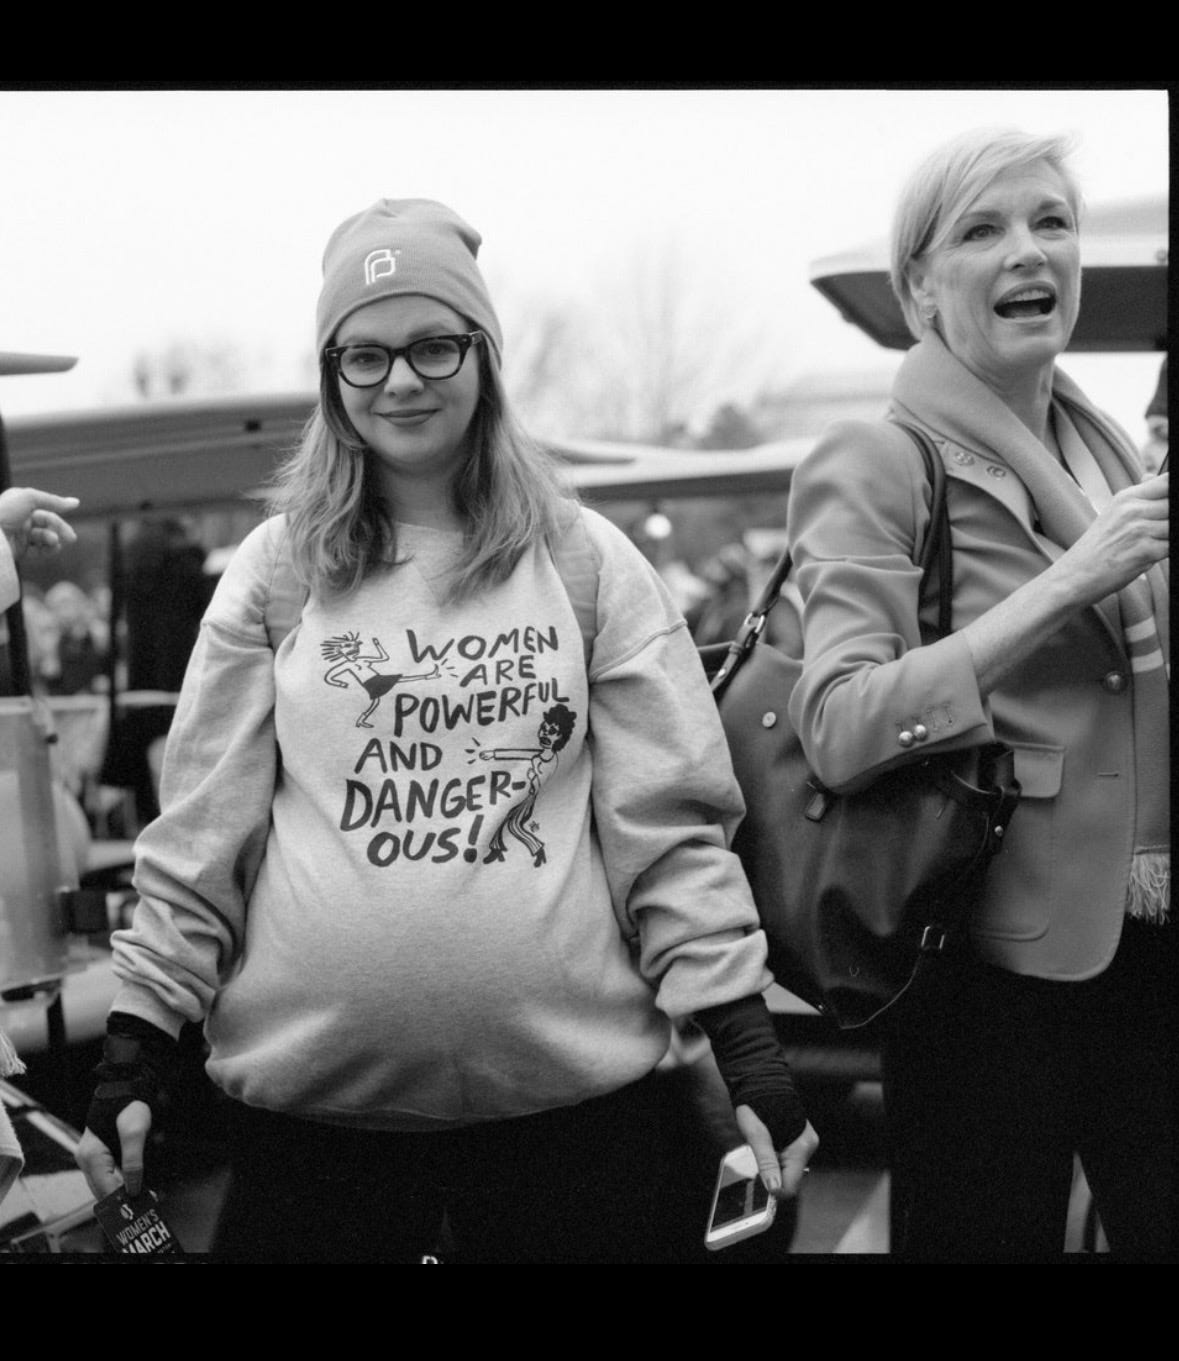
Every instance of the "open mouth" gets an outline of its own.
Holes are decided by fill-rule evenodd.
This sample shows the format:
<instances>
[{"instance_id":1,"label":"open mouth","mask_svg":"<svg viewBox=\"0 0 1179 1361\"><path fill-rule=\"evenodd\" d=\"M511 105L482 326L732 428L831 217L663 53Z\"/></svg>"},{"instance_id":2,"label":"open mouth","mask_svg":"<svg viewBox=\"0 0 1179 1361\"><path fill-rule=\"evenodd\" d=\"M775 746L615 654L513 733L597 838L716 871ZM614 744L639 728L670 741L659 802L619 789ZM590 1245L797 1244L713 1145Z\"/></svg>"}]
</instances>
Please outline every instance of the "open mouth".
<instances>
[{"instance_id":1,"label":"open mouth","mask_svg":"<svg viewBox=\"0 0 1179 1361\"><path fill-rule=\"evenodd\" d=\"M993 309L998 315L1006 319L1032 318L1048 316L1055 310L1056 298L1052 290L1041 287L1029 287L1005 296Z\"/></svg>"}]
</instances>

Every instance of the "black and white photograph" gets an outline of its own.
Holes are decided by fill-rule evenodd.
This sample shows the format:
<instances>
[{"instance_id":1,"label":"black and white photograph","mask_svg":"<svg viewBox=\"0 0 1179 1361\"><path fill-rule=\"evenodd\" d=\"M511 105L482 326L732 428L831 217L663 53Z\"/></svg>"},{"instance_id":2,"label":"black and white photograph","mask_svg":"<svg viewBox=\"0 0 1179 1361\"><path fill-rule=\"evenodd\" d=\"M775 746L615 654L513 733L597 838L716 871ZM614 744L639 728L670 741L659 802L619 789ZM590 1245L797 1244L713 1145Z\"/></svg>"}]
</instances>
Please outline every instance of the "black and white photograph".
<instances>
[{"instance_id":1,"label":"black and white photograph","mask_svg":"<svg viewBox=\"0 0 1179 1361\"><path fill-rule=\"evenodd\" d=\"M1170 89L1130 83L1101 86L5 87L0 103L0 1264L872 1264L1155 1264L1179 1260L1175 1131L1178 948L1171 906L1168 348Z\"/></svg>"}]
</instances>

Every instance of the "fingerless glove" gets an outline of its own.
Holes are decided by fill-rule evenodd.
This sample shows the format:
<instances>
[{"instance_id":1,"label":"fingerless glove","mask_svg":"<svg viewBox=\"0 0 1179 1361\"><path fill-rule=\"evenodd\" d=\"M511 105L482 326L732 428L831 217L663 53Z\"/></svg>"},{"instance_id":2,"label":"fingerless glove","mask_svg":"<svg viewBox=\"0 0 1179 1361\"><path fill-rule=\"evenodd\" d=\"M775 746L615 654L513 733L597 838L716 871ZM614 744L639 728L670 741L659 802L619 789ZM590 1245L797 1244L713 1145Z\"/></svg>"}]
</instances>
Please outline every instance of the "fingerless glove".
<instances>
[{"instance_id":1,"label":"fingerless glove","mask_svg":"<svg viewBox=\"0 0 1179 1361\"><path fill-rule=\"evenodd\" d=\"M175 1062L177 1043L170 1035L145 1020L127 1013L113 1012L108 1017L102 1060L94 1070L97 1084L84 1122L118 1160L122 1156L116 1121L120 1112L133 1101L143 1101L148 1105L155 1121L162 1104L166 1082Z\"/></svg>"},{"instance_id":2,"label":"fingerless glove","mask_svg":"<svg viewBox=\"0 0 1179 1361\"><path fill-rule=\"evenodd\" d=\"M729 1092L733 1106L748 1105L769 1130L776 1149L783 1150L803 1133L807 1123L806 1113L795 1087L791 1072L764 998L760 994L698 1011L694 1018L709 1038L717 1066Z\"/></svg>"}]
</instances>

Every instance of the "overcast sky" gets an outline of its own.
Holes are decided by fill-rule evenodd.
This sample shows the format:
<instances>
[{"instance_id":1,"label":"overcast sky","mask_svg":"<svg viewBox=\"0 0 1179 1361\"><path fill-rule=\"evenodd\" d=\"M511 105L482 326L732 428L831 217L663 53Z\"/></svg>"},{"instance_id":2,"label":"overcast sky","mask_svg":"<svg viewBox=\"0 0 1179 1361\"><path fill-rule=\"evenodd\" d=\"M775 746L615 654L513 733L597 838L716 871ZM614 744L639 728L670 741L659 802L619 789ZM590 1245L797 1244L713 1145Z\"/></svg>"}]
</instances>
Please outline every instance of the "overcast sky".
<instances>
[{"instance_id":1,"label":"overcast sky","mask_svg":"<svg viewBox=\"0 0 1179 1361\"><path fill-rule=\"evenodd\" d=\"M726 312L758 319L785 382L810 371L875 369L894 361L841 319L807 282L810 262L884 235L904 175L929 148L962 129L995 123L1078 136L1076 167L1090 203L1168 191L1168 96L1161 90L726 90L196 91L0 91L0 350L76 355L79 363L67 374L0 379L0 411L4 416L133 401L129 380L134 354L180 341L233 345L246 359L251 387L278 391L304 387L323 244L337 222L381 197L437 197L461 212L485 237L481 260L508 331L506 364L511 365L512 330L533 301L590 296L637 251L675 247L702 293ZM1110 391L1098 391L1085 356L1064 365L1122 420L1138 420L1149 392L1141 358L1103 369Z\"/></svg>"}]
</instances>

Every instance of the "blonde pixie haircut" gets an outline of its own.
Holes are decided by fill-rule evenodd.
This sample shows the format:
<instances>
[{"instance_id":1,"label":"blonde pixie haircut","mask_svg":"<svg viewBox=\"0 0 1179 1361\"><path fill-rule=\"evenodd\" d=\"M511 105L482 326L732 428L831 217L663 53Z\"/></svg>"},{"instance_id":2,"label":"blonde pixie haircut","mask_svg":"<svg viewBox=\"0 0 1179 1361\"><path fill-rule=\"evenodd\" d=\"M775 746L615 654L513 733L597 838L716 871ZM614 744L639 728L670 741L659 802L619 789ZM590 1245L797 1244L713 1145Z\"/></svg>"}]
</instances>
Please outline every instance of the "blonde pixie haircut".
<instances>
[{"instance_id":1,"label":"blonde pixie haircut","mask_svg":"<svg viewBox=\"0 0 1179 1361\"><path fill-rule=\"evenodd\" d=\"M893 220L890 249L890 281L911 334L917 341L932 324L921 312L911 291L910 271L913 264L938 249L969 204L1001 173L1044 161L1061 175L1074 220L1079 221L1083 207L1078 185L1066 159L1073 149L1073 139L1065 134L1033 135L1014 129L981 128L964 133L936 149L915 170L902 191Z\"/></svg>"},{"instance_id":2,"label":"blonde pixie haircut","mask_svg":"<svg viewBox=\"0 0 1179 1361\"><path fill-rule=\"evenodd\" d=\"M339 395L336 375L321 363L320 399L299 441L277 470L268 495L268 511L287 516L288 538L296 573L312 594L322 598L354 592L370 572L397 560L396 506L384 502L373 467L374 458L348 420ZM520 427L510 410L497 365L489 359L486 345L475 348L480 366L479 397L468 435L470 453L454 487L455 508L464 524L464 547L448 593L453 600L468 598L506 579L526 550L561 531L575 513L576 497L559 476L553 458Z\"/></svg>"}]
</instances>

